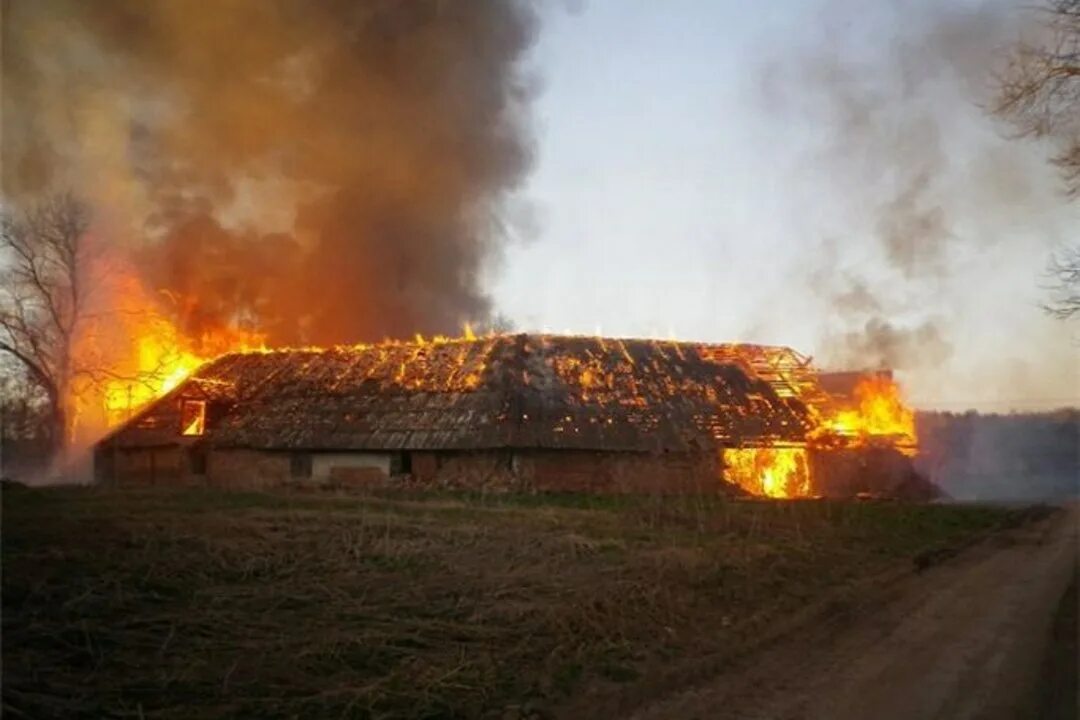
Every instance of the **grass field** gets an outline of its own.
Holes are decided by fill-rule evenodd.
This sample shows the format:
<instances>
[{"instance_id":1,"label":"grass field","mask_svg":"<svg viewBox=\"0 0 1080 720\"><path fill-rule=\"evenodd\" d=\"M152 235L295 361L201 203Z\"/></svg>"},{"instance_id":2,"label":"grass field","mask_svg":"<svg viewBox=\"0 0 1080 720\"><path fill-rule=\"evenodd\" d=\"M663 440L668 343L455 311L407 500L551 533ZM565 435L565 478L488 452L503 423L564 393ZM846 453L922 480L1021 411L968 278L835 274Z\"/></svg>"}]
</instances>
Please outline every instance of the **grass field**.
<instances>
[{"instance_id":1,"label":"grass field","mask_svg":"<svg viewBox=\"0 0 1080 720\"><path fill-rule=\"evenodd\" d=\"M686 684L810 611L856 603L867 580L913 571L913 560L937 557L983 533L1024 519L1022 511L977 507L811 502L778 503L680 499L428 495L363 497L184 490L14 489L3 494L3 703L5 717L59 718L406 717L539 718L629 707L639 699Z\"/></svg>"}]
</instances>

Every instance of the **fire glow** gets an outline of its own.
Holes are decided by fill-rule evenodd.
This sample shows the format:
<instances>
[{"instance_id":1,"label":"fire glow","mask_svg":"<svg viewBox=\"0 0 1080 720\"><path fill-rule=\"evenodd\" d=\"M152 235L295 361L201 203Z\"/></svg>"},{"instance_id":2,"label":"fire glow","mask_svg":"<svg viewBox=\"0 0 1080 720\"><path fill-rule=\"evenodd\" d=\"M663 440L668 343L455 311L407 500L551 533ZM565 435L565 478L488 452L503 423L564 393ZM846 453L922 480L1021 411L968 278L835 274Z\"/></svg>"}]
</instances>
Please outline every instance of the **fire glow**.
<instances>
[{"instance_id":1,"label":"fire glow","mask_svg":"<svg viewBox=\"0 0 1080 720\"><path fill-rule=\"evenodd\" d=\"M265 335L232 328L218 329L202 334L197 341L190 341L172 322L160 315L140 313L131 316L127 330L134 338L133 367L129 372L119 373L120 377L107 380L102 389L102 402L108 427L113 427L126 421L149 403L169 393L203 365L222 355L230 353L273 352L265 343ZM465 323L460 339L439 335L427 338L417 333L413 342L419 350L425 346L462 340L473 341L481 339L469 324ZM184 435L202 435L204 421L200 419L197 423L193 420L184 426ZM475 389L481 380L478 374L471 373L461 379L465 389ZM399 374L401 382L405 381L405 368ZM383 341L387 344L400 344L396 341ZM320 351L325 348L313 347L309 350Z\"/></svg>"},{"instance_id":2,"label":"fire glow","mask_svg":"<svg viewBox=\"0 0 1080 720\"><path fill-rule=\"evenodd\" d=\"M814 399L806 399L819 423L808 434L808 445L803 447L725 448L723 455L725 478L751 494L773 498L813 497L812 473L808 459L808 449L861 449L873 446L886 446L911 457L918 451L913 411L903 402L900 388L890 376L881 374L868 374L855 385L852 404L848 405L832 399L826 403L821 402L821 395L806 393Z\"/></svg>"},{"instance_id":3,"label":"fire glow","mask_svg":"<svg viewBox=\"0 0 1080 720\"><path fill-rule=\"evenodd\" d=\"M815 425L807 430L805 443L778 442L774 445L723 448L721 457L724 479L753 495L770 498L803 498L815 495L810 451L888 447L912 456L917 448L913 411L904 403L900 389L889 373L852 373L859 381L842 396L825 392L818 381L819 373L802 357L790 349L732 345L718 346L670 343L677 356L696 351L714 363L739 363L745 370L770 383L778 395L804 403ZM232 330L207 333L194 343L185 338L175 325L156 315L135 325L135 379L108 381L102 400L110 426L128 420L146 404L172 391L204 363L229 352L276 352L265 347L263 335ZM594 359L556 356L550 359L559 377L576 387L580 398L615 393L614 376ZM460 338L415 336L414 341L388 341L367 347L388 349L410 345L414 362L421 359L426 347L439 344L482 341L495 335L478 336L467 324ZM460 356L461 368L445 392L469 392L481 386L483 366L466 368L464 348ZM205 404L184 401L182 435L201 436L206 430ZM409 388L419 382L403 362L394 377L397 383ZM603 348L614 342L630 365L635 363L620 339L596 338ZM633 392L613 399L622 405L645 402ZM680 394L677 376L667 381L672 395ZM327 351L317 347L307 349L314 352Z\"/></svg>"},{"instance_id":4,"label":"fire glow","mask_svg":"<svg viewBox=\"0 0 1080 720\"><path fill-rule=\"evenodd\" d=\"M913 411L904 403L898 386L891 378L880 375L870 375L860 381L854 389L855 407L841 409L826 417L821 424L819 436L823 437L830 434L863 444L879 440L889 439L896 448L909 455L914 454L917 444Z\"/></svg>"},{"instance_id":5,"label":"fire glow","mask_svg":"<svg viewBox=\"0 0 1080 720\"><path fill-rule=\"evenodd\" d=\"M192 373L205 363L222 354L233 352L266 351L265 335L233 329L222 329L204 333L197 341L191 341L170 321L159 315L139 314L129 319L127 331L134 339L134 351L129 370L117 373L118 377L106 380L102 389L102 401L107 424L113 426L124 422L145 405L175 389Z\"/></svg>"},{"instance_id":6,"label":"fire glow","mask_svg":"<svg viewBox=\"0 0 1080 720\"><path fill-rule=\"evenodd\" d=\"M806 497L811 494L810 475L806 447L756 447L726 449L723 453L726 479L752 494L773 498L789 498Z\"/></svg>"}]
</instances>

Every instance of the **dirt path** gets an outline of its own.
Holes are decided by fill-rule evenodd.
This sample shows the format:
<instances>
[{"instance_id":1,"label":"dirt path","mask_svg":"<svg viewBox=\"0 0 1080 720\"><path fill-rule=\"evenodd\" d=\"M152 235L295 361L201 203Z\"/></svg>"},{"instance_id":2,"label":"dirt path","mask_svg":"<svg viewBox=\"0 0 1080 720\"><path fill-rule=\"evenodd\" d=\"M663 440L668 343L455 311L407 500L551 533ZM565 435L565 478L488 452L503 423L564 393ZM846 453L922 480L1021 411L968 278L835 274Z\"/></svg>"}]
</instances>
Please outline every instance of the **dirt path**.
<instances>
[{"instance_id":1,"label":"dirt path","mask_svg":"<svg viewBox=\"0 0 1080 720\"><path fill-rule=\"evenodd\" d=\"M1065 593L1076 575L1079 508L1073 507L1044 521L998 535L948 561L928 569L892 589L882 605L848 618L836 618L794 635L750 657L705 686L643 709L635 720L730 718L753 720L890 720L953 719L1076 718L1077 709L1075 666L1061 667L1075 652L1075 638L1053 638L1054 630L1075 633L1075 623L1061 623L1076 614L1062 603L1075 602L1075 593Z\"/></svg>"}]
</instances>

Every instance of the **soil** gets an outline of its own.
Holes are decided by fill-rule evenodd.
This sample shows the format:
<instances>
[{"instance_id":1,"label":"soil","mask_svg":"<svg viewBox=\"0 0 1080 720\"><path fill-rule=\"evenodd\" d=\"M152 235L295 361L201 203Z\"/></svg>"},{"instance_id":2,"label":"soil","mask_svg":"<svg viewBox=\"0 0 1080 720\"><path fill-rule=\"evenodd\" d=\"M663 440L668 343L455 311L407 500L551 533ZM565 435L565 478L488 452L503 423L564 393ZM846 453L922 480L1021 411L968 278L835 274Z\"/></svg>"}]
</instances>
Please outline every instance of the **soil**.
<instances>
[{"instance_id":1,"label":"soil","mask_svg":"<svg viewBox=\"0 0 1080 720\"><path fill-rule=\"evenodd\" d=\"M1046 519L993 536L966 551L921 568L884 592L875 607L825 618L745 658L706 684L640 709L635 720L670 718L737 718L741 720L956 719L1077 718L1076 611L1077 532L1080 508L1073 506Z\"/></svg>"}]
</instances>

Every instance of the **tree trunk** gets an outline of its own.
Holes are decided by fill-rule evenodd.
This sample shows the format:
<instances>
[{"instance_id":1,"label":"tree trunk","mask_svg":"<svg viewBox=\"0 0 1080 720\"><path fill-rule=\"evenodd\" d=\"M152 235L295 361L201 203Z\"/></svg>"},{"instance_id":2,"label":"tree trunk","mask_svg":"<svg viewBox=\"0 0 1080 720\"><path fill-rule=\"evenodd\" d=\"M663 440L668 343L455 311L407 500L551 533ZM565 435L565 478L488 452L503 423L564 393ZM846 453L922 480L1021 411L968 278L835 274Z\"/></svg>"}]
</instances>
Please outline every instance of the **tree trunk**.
<instances>
[{"instance_id":1,"label":"tree trunk","mask_svg":"<svg viewBox=\"0 0 1080 720\"><path fill-rule=\"evenodd\" d=\"M67 444L66 412L60 407L56 407L50 415L48 427L49 439L48 449L49 455L48 461L51 463L60 457Z\"/></svg>"},{"instance_id":2,"label":"tree trunk","mask_svg":"<svg viewBox=\"0 0 1080 720\"><path fill-rule=\"evenodd\" d=\"M49 410L47 418L48 446L48 454L47 463L50 464L57 460L68 445L68 429L67 425L69 417L67 406L69 401L67 389L63 387L53 387L46 389L49 400Z\"/></svg>"}]
</instances>

